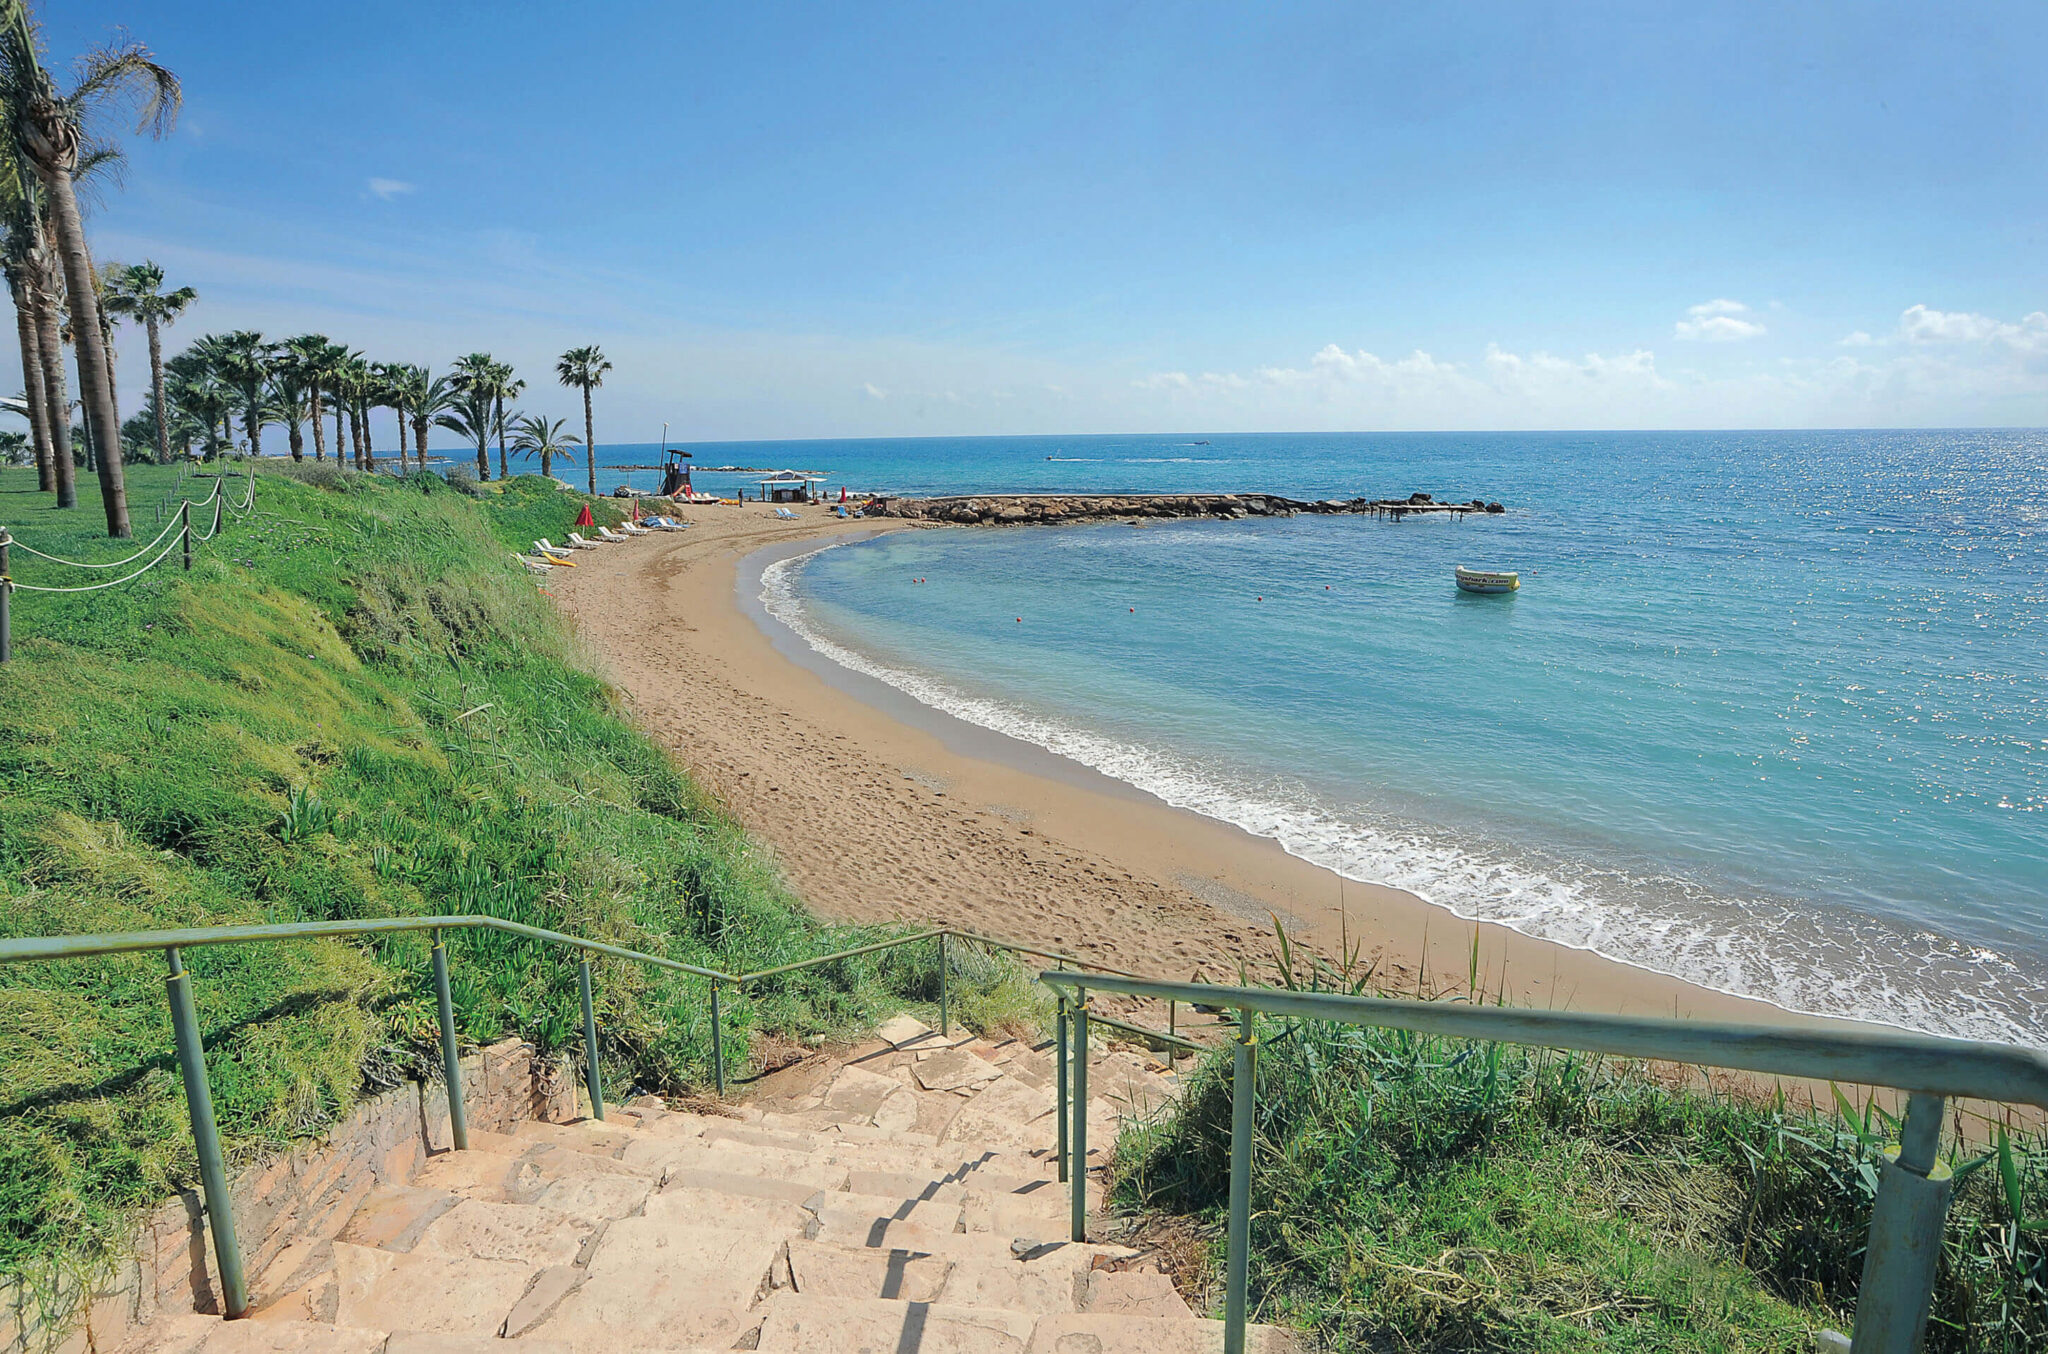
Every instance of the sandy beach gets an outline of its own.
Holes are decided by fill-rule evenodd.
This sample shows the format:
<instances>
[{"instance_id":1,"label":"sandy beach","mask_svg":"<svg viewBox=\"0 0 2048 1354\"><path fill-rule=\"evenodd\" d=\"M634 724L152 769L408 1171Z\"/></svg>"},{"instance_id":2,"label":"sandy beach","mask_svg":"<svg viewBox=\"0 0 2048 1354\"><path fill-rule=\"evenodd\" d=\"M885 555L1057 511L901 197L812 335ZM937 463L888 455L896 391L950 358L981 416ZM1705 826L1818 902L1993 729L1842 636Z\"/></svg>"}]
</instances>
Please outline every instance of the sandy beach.
<instances>
[{"instance_id":1,"label":"sandy beach","mask_svg":"<svg viewBox=\"0 0 2048 1354\"><path fill-rule=\"evenodd\" d=\"M1292 940L1332 957L1353 946L1392 989L1464 990L1477 929L1482 988L1520 1004L1585 1011L1784 1023L1785 1011L1489 925L1469 923L1402 890L1345 880L1234 827L1174 807L1076 764L954 720L819 658L752 604L762 563L849 533L933 528L837 519L808 507L792 523L750 504L691 508L692 529L587 553L545 585L644 724L774 852L792 887L820 914L842 920L946 923L1066 951L1151 976L1233 981L1243 967L1255 980L1272 977L1278 915Z\"/></svg>"}]
</instances>

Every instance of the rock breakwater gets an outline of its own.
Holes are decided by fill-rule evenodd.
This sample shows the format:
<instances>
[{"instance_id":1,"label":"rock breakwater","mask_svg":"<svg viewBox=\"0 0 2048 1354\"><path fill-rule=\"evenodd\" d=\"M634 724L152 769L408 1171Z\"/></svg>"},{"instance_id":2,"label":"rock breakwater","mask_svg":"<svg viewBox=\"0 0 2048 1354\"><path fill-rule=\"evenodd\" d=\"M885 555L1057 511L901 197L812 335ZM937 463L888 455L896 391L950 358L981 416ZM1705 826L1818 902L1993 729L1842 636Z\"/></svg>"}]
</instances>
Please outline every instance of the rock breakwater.
<instances>
[{"instance_id":1,"label":"rock breakwater","mask_svg":"<svg viewBox=\"0 0 2048 1354\"><path fill-rule=\"evenodd\" d=\"M1400 518L1410 513L1499 514L1506 510L1500 503L1477 499L1461 502L1438 502L1425 493L1398 499L1367 498L1302 500L1267 493L1193 494L1131 494L972 495L918 499L893 496L878 497L865 508L865 515L970 525L1019 525L1098 520L1177 518L1234 519L1312 514L1353 514Z\"/></svg>"}]
</instances>

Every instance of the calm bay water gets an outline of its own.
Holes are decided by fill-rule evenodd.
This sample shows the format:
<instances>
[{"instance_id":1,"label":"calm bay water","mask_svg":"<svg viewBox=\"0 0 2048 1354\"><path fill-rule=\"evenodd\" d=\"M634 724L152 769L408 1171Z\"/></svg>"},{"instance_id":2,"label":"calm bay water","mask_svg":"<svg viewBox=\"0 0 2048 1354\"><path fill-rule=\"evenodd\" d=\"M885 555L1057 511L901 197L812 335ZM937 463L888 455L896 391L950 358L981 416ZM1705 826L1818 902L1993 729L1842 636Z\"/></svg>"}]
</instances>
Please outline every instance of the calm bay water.
<instances>
[{"instance_id":1,"label":"calm bay water","mask_svg":"<svg viewBox=\"0 0 2048 1354\"><path fill-rule=\"evenodd\" d=\"M1247 827L1348 876L1402 885L1454 911L1800 1010L1875 1019L1931 1031L2048 1044L2048 435L2022 432L1351 435L985 439L696 446L699 463L782 464L898 492L1259 489L1306 497L1430 493L1505 501L1507 517L1393 524L1358 518L905 533L825 550L769 572L770 608L828 653L955 714L1047 746L1197 811ZM1451 586L1453 564L1521 570L1520 595L1470 598Z\"/></svg>"}]
</instances>

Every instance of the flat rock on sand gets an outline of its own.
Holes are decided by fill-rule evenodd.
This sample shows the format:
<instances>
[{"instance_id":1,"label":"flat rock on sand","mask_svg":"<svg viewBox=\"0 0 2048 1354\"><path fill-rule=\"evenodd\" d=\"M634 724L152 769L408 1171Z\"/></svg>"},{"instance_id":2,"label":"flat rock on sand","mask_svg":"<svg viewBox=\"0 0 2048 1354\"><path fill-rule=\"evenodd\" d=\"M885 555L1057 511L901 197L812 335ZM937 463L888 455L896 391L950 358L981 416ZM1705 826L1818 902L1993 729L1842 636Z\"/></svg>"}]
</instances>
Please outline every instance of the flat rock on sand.
<instances>
[{"instance_id":1,"label":"flat rock on sand","mask_svg":"<svg viewBox=\"0 0 2048 1354\"><path fill-rule=\"evenodd\" d=\"M1003 1075L1002 1069L965 1049L955 1048L936 1053L914 1064L911 1072L926 1091L968 1091L990 1083Z\"/></svg>"},{"instance_id":2,"label":"flat rock on sand","mask_svg":"<svg viewBox=\"0 0 2048 1354\"><path fill-rule=\"evenodd\" d=\"M1001 1078L966 1104L948 1125L944 1136L947 1141L985 1142L999 1147L1044 1145L1038 1141L1051 1133L1049 1117L1054 1107L1053 1098L1009 1078Z\"/></svg>"}]
</instances>

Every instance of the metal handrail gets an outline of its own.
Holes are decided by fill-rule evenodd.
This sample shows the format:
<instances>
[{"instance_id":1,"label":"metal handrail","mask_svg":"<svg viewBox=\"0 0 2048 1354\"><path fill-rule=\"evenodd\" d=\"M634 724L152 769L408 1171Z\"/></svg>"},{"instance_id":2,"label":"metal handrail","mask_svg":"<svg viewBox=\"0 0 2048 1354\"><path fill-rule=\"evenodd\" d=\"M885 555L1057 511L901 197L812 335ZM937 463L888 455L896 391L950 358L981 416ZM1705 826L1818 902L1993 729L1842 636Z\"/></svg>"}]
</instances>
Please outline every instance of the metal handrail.
<instances>
[{"instance_id":1,"label":"metal handrail","mask_svg":"<svg viewBox=\"0 0 2048 1354\"><path fill-rule=\"evenodd\" d=\"M167 965L167 999L201 1180L206 1224L212 1233L225 1314L233 1319L247 1312L248 1294L191 982L183 961L184 950L208 946L429 932L444 1077L447 1083L451 1142L457 1150L467 1149L468 1135L451 985L443 931L489 930L581 950L578 981L584 1076L594 1119L605 1118L589 955L604 955L701 977L708 981L714 1090L722 1098L726 1089L722 1042L722 988L740 990L757 981L849 958L930 941L938 944L940 983L940 1034L950 1031L949 938L1086 967L1092 962L1031 946L947 927L927 930L740 975L481 914L450 915L283 923L49 937L0 938L0 964L51 961L153 951L163 951ZM1134 1033L1200 1048L1175 1036L1118 1024ZM1105 979L1128 977L1118 970L1105 970Z\"/></svg>"},{"instance_id":2,"label":"metal handrail","mask_svg":"<svg viewBox=\"0 0 2048 1354\"><path fill-rule=\"evenodd\" d=\"M1087 1033L1090 990L1235 1009L1238 1013L1233 1056L1231 1162L1226 1239L1225 1354L1243 1354L1246 1334L1251 1167L1256 1089L1257 1015L1323 1021L1891 1088L1909 1093L1900 1146L1886 1160L1873 1211L1858 1299L1852 1354L1912 1354L1924 1337L1953 1179L1937 1160L1945 1097L1960 1097L2048 1108L2048 1053L2005 1045L1876 1030L1803 1028L1589 1014L1280 989L1182 983L1048 969L1038 979L1059 993L1058 1050L1061 1178L1071 1184L1071 1240L1086 1240Z\"/></svg>"}]
</instances>

